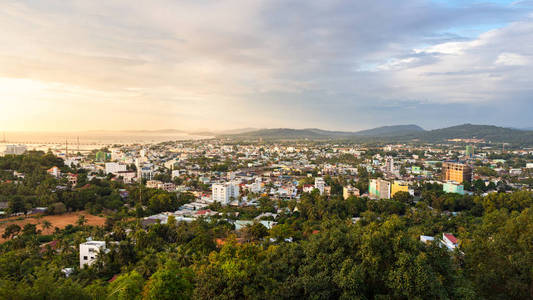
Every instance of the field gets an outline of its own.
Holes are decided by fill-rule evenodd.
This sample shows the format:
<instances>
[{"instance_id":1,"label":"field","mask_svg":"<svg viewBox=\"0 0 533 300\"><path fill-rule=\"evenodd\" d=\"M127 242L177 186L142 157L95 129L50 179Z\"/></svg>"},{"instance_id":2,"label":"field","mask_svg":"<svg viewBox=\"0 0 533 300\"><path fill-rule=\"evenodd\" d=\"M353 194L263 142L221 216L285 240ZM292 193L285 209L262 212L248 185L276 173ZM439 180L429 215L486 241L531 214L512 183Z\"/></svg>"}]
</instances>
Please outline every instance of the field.
<instances>
[{"instance_id":1,"label":"field","mask_svg":"<svg viewBox=\"0 0 533 300\"><path fill-rule=\"evenodd\" d=\"M87 212L81 211L79 212L68 213L60 215L56 215L44 216L40 218L34 217L15 217L3 219L0 219L0 243L6 241L1 236L4 232L5 227L11 224L16 224L22 227L26 224L30 223L35 224L41 223L37 227L37 229L42 230L44 234L50 234L54 232L55 227L63 228L70 224L74 225L78 219L80 215L84 215L87 221L86 225L95 225L99 226L105 224L105 218L88 214ZM42 221L47 220L51 223L52 227L46 230L42 229Z\"/></svg>"}]
</instances>

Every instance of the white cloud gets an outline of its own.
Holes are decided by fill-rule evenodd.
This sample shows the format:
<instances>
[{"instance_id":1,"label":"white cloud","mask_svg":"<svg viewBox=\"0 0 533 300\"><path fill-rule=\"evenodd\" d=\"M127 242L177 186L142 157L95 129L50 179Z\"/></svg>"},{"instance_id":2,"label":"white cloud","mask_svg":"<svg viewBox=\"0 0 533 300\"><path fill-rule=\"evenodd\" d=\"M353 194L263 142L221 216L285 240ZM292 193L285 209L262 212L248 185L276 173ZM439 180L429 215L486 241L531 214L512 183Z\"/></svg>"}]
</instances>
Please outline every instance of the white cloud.
<instances>
[{"instance_id":1,"label":"white cloud","mask_svg":"<svg viewBox=\"0 0 533 300\"><path fill-rule=\"evenodd\" d=\"M0 27L4 29L0 38L0 77L37 82L44 87L40 93L18 93L17 101L28 103L45 103L52 112L61 102L42 102L53 98L67 101L75 114L83 115L83 126L89 127L105 114L119 126L152 127L177 127L187 123L192 127L207 127L215 124L223 127L254 126L258 127L307 125L321 126L313 122L345 126L337 116L348 111L362 115L367 104L414 100L430 103L453 103L507 99L527 90L530 83L531 21L517 22L500 30L490 31L471 41L457 35L442 33L452 27L504 22L522 17L526 13L518 8L493 5L465 5L460 8L444 6L427 0L343 1L270 0L200 1L155 1L132 4L126 1L3 1L0 5ZM106 111L86 104L91 101L108 103ZM35 117L35 123L52 123L45 115ZM24 112L14 110L13 119L24 119ZM11 125L11 121L0 121L1 126ZM0 88L0 98L9 94ZM352 117L346 117L346 122L358 122ZM515 70L519 63L523 68Z\"/></svg>"},{"instance_id":2,"label":"white cloud","mask_svg":"<svg viewBox=\"0 0 533 300\"><path fill-rule=\"evenodd\" d=\"M529 58L525 56L519 54L513 53L504 53L500 54L495 62L495 64L508 66L525 66L529 64L530 62Z\"/></svg>"}]
</instances>

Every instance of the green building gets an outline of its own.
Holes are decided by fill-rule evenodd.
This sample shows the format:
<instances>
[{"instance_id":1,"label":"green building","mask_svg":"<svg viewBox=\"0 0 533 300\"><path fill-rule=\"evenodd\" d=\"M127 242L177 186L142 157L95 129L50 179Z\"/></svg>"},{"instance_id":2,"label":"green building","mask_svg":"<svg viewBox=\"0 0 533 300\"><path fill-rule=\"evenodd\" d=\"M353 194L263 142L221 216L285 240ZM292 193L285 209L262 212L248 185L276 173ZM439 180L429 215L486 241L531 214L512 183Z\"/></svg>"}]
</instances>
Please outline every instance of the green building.
<instances>
[{"instance_id":1,"label":"green building","mask_svg":"<svg viewBox=\"0 0 533 300\"><path fill-rule=\"evenodd\" d=\"M443 191L447 193L455 193L463 195L465 194L463 185L452 182L445 182L443 186Z\"/></svg>"},{"instance_id":2,"label":"green building","mask_svg":"<svg viewBox=\"0 0 533 300\"><path fill-rule=\"evenodd\" d=\"M465 156L469 158L472 158L474 154L474 147L471 145L467 145L466 147Z\"/></svg>"},{"instance_id":3,"label":"green building","mask_svg":"<svg viewBox=\"0 0 533 300\"><path fill-rule=\"evenodd\" d=\"M112 154L101 151L98 151L95 156L95 161L99 162L103 162L108 160L111 159L111 155Z\"/></svg>"}]
</instances>

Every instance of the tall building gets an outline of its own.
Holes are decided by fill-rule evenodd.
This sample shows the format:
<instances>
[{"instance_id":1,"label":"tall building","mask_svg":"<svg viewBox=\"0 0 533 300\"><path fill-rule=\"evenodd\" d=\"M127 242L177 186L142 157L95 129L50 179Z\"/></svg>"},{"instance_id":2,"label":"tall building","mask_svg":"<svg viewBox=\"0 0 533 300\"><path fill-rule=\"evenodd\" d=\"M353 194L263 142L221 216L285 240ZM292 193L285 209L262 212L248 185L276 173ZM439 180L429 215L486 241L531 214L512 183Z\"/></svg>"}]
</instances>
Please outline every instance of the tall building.
<instances>
[{"instance_id":1,"label":"tall building","mask_svg":"<svg viewBox=\"0 0 533 300\"><path fill-rule=\"evenodd\" d=\"M386 158L386 172L391 174L394 173L394 158L389 156L389 157Z\"/></svg>"},{"instance_id":2,"label":"tall building","mask_svg":"<svg viewBox=\"0 0 533 300\"><path fill-rule=\"evenodd\" d=\"M391 190L391 197L392 197L398 192L409 192L409 187L407 182L395 180L392 185Z\"/></svg>"},{"instance_id":3,"label":"tall building","mask_svg":"<svg viewBox=\"0 0 533 300\"><path fill-rule=\"evenodd\" d=\"M465 156L468 158L472 158L474 154L474 147L471 145L467 145L466 148L465 152Z\"/></svg>"},{"instance_id":4,"label":"tall building","mask_svg":"<svg viewBox=\"0 0 533 300\"><path fill-rule=\"evenodd\" d=\"M451 162L444 162L442 166L442 176L444 181L454 181L458 183L470 182L472 177L472 168L466 164Z\"/></svg>"},{"instance_id":5,"label":"tall building","mask_svg":"<svg viewBox=\"0 0 533 300\"><path fill-rule=\"evenodd\" d=\"M223 205L227 205L233 200L237 200L239 196L239 185L231 182L224 183L216 183L212 185L212 201L221 203Z\"/></svg>"},{"instance_id":6,"label":"tall building","mask_svg":"<svg viewBox=\"0 0 533 300\"><path fill-rule=\"evenodd\" d=\"M325 186L325 182L323 178L322 177L319 177L315 178L315 185L314 187L320 191L320 195L322 195L324 194Z\"/></svg>"},{"instance_id":7,"label":"tall building","mask_svg":"<svg viewBox=\"0 0 533 300\"><path fill-rule=\"evenodd\" d=\"M391 186L390 182L385 180L379 179L371 179L369 185L369 194L371 198L384 199L390 199L391 197Z\"/></svg>"}]
</instances>

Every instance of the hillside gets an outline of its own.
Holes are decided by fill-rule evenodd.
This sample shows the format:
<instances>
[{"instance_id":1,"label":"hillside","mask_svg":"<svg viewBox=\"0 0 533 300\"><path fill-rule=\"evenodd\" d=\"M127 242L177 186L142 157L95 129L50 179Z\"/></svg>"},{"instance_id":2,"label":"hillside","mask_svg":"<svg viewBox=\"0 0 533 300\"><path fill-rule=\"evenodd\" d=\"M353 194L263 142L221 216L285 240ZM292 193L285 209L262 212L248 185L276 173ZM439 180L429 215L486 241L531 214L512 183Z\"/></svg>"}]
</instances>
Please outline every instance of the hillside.
<instances>
[{"instance_id":1,"label":"hillside","mask_svg":"<svg viewBox=\"0 0 533 300\"><path fill-rule=\"evenodd\" d=\"M226 136L241 138L253 138L276 139L346 139L364 137L392 137L413 134L424 131L425 130L416 125L397 125L395 126L385 126L356 132L342 131L331 131L314 128L298 129L283 128L263 129L237 134L229 135Z\"/></svg>"},{"instance_id":2,"label":"hillside","mask_svg":"<svg viewBox=\"0 0 533 300\"><path fill-rule=\"evenodd\" d=\"M490 125L484 125L464 124L446 128L431 130L411 136L417 138L423 141L444 141L450 139L469 139L471 138L482 139L488 142L494 142L498 143L502 142L520 144L533 144L533 131L526 131Z\"/></svg>"},{"instance_id":3,"label":"hillside","mask_svg":"<svg viewBox=\"0 0 533 300\"><path fill-rule=\"evenodd\" d=\"M420 126L411 124L412 125L405 125L385 126L356 132L355 135L373 136L377 137L378 136L395 136L411 134L422 132L426 131Z\"/></svg>"},{"instance_id":4,"label":"hillside","mask_svg":"<svg viewBox=\"0 0 533 300\"><path fill-rule=\"evenodd\" d=\"M268 129L263 129L236 134L227 134L222 136L233 138L261 138L271 140L287 140L306 139L321 140L328 139L362 141L383 141L406 142L414 140L418 140L426 142L445 142L451 139L471 139L473 138L482 139L488 142L501 143L510 143L520 145L533 145L533 131L527 131L489 125L464 124L455 126L427 131L416 125L407 125L385 126L372 129L354 132L342 131L331 131L313 128L301 129L280 128Z\"/></svg>"}]
</instances>

